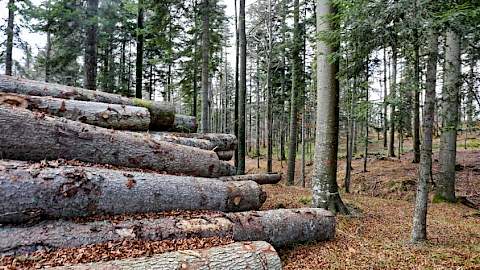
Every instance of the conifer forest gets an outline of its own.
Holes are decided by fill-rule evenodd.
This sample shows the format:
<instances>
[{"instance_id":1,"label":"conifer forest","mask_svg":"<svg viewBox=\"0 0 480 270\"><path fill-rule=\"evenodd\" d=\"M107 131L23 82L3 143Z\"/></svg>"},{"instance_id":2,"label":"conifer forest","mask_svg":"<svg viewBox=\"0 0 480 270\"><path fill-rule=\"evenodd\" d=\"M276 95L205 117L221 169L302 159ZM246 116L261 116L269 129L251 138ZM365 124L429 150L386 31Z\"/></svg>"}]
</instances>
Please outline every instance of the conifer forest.
<instances>
[{"instance_id":1,"label":"conifer forest","mask_svg":"<svg viewBox=\"0 0 480 270\"><path fill-rule=\"evenodd\" d=\"M215 270L272 269L480 269L480 0L0 0L0 269L208 269Z\"/></svg>"}]
</instances>

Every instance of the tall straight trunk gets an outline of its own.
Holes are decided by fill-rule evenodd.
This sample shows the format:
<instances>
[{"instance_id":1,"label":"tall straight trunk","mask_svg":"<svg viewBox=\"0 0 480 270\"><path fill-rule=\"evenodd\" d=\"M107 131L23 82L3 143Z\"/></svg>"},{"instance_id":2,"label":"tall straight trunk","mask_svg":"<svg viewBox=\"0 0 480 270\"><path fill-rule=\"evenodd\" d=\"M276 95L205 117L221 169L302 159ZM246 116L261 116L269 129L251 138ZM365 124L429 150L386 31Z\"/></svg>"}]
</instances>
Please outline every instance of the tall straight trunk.
<instances>
[{"instance_id":1,"label":"tall straight trunk","mask_svg":"<svg viewBox=\"0 0 480 270\"><path fill-rule=\"evenodd\" d=\"M144 22L144 0L138 0L138 6L137 29L137 44L136 53L137 51L136 60L136 88L135 97L140 99L142 98L143 64L144 42L143 26Z\"/></svg>"},{"instance_id":2,"label":"tall straight trunk","mask_svg":"<svg viewBox=\"0 0 480 270\"><path fill-rule=\"evenodd\" d=\"M335 213L349 213L342 200L338 191L337 178L338 129L339 119L339 82L337 78L337 74L339 67L338 61L331 63L328 58L330 55L338 50L340 43L338 43L333 47L323 40L317 40L317 115L314 171L312 180L313 202L314 207L324 208ZM328 0L317 0L316 13L316 17L317 33L334 30L340 26L332 22L328 22L330 14L335 14L336 10Z\"/></svg>"},{"instance_id":3,"label":"tall straight trunk","mask_svg":"<svg viewBox=\"0 0 480 270\"><path fill-rule=\"evenodd\" d=\"M432 178L432 150L433 126L435 111L435 99L436 93L435 91L436 81L438 46L438 33L430 33L428 40L428 52L425 99L423 117L423 141L420 159L419 178L417 185L415 209L414 213L412 233L412 242L419 242L427 240L426 221L427 217L428 197L428 183Z\"/></svg>"},{"instance_id":4,"label":"tall straight trunk","mask_svg":"<svg viewBox=\"0 0 480 270\"><path fill-rule=\"evenodd\" d=\"M12 74L12 67L13 63L12 56L13 47L14 27L15 3L15 0L9 0L8 5L8 19L6 32L7 36L6 45L6 49L5 70L5 74L11 76Z\"/></svg>"},{"instance_id":5,"label":"tall straight trunk","mask_svg":"<svg viewBox=\"0 0 480 270\"><path fill-rule=\"evenodd\" d=\"M272 73L271 68L272 70L273 37L274 33L272 23L272 4L271 0L268 0L268 16L267 29L268 41L267 48L268 46L267 67L267 89L266 93L267 97L266 99L267 103L267 115L266 119L267 137L267 172L271 173L273 169L273 112Z\"/></svg>"},{"instance_id":6,"label":"tall straight trunk","mask_svg":"<svg viewBox=\"0 0 480 270\"><path fill-rule=\"evenodd\" d=\"M194 41L193 56L194 65L193 68L193 91L191 116L196 117L197 117L197 99L198 95L197 82L197 73L198 67L197 54L197 50L198 38L197 31L195 31L194 38L193 43ZM197 0L193 1L194 23L194 28L197 29L197 6L198 8Z\"/></svg>"},{"instance_id":7,"label":"tall straight trunk","mask_svg":"<svg viewBox=\"0 0 480 270\"><path fill-rule=\"evenodd\" d=\"M397 48L395 43L393 44L392 45L392 74L391 83L390 96L390 100L392 100L391 106L390 123L390 136L388 154L389 157L395 157L395 127L396 115L395 108L396 88L397 66Z\"/></svg>"},{"instance_id":8,"label":"tall straight trunk","mask_svg":"<svg viewBox=\"0 0 480 270\"><path fill-rule=\"evenodd\" d=\"M49 28L47 31L47 42L46 46L45 65L45 82L49 82L50 80L50 76L51 70L50 72L51 66L50 68L51 54L51 32Z\"/></svg>"},{"instance_id":9,"label":"tall straight trunk","mask_svg":"<svg viewBox=\"0 0 480 270\"><path fill-rule=\"evenodd\" d=\"M387 58L386 47L384 47L383 52L383 66L384 70L383 72L384 90L383 111L383 144L384 150L388 148L387 142L388 143L387 137L388 129L388 104L387 99L388 99L387 78Z\"/></svg>"},{"instance_id":10,"label":"tall straight trunk","mask_svg":"<svg viewBox=\"0 0 480 270\"><path fill-rule=\"evenodd\" d=\"M210 38L210 25L209 18L210 12L209 0L203 0L202 17L202 115L201 119L202 133L207 133L210 131L209 114L209 60Z\"/></svg>"},{"instance_id":11,"label":"tall straight trunk","mask_svg":"<svg viewBox=\"0 0 480 270\"><path fill-rule=\"evenodd\" d=\"M460 42L460 38L458 34L452 30L449 30L446 35L446 46L445 59L446 63L445 76L445 86L442 91L442 115L443 121L440 146L440 153L441 175L439 179L436 194L437 198L450 202L455 202L455 176L456 154L456 144L457 130L459 118L459 94L462 83L461 74L461 62L460 57L461 51Z\"/></svg>"},{"instance_id":12,"label":"tall straight trunk","mask_svg":"<svg viewBox=\"0 0 480 270\"><path fill-rule=\"evenodd\" d=\"M369 139L369 88L369 60L367 55L367 61L366 68L365 73L366 71L366 94L365 92L366 98L366 104L367 104L365 112L365 136L364 151L364 155L363 172L367 172L368 151Z\"/></svg>"},{"instance_id":13,"label":"tall straight trunk","mask_svg":"<svg viewBox=\"0 0 480 270\"><path fill-rule=\"evenodd\" d=\"M301 44L299 43L301 39L301 30L299 22L299 0L294 0L294 42L292 50L292 57L293 61L292 72L292 82L291 97L290 101L291 105L290 122L290 131L289 154L288 162L287 181L288 185L294 185L297 145L297 128L298 124L297 120L298 110L298 104L299 102L298 97L300 93L301 89L301 69L302 61L300 57Z\"/></svg>"},{"instance_id":14,"label":"tall straight trunk","mask_svg":"<svg viewBox=\"0 0 480 270\"><path fill-rule=\"evenodd\" d=\"M260 63L259 51L257 48L256 63L256 71L257 75L256 76L256 85L257 83L256 90L256 150L257 164L257 168L260 168L260 65L259 67Z\"/></svg>"},{"instance_id":15,"label":"tall straight trunk","mask_svg":"<svg viewBox=\"0 0 480 270\"><path fill-rule=\"evenodd\" d=\"M235 98L234 103L235 101L234 108L234 133L238 138L238 122L239 112L238 108L239 104L239 38L238 19L237 4L237 0L234 1L235 9ZM235 166L238 166L238 149L235 149L235 157L234 162Z\"/></svg>"},{"instance_id":16,"label":"tall straight trunk","mask_svg":"<svg viewBox=\"0 0 480 270\"><path fill-rule=\"evenodd\" d=\"M282 26L281 30L282 34L282 44L283 44L281 52L282 65L281 80L281 93L285 95L286 89L286 48L287 18L286 20L287 12L287 0L282 0ZM286 160L285 151L286 128L282 124L280 128L281 129L280 142L280 160L283 169L283 161ZM287 119L285 111L285 101L286 100L282 99L281 118L283 123L285 123Z\"/></svg>"},{"instance_id":17,"label":"tall straight trunk","mask_svg":"<svg viewBox=\"0 0 480 270\"><path fill-rule=\"evenodd\" d=\"M92 90L96 89L97 63L97 30L98 26L97 22L98 4L98 0L87 0L87 17L85 49L85 57L84 61L85 69L85 73L84 88Z\"/></svg>"},{"instance_id":18,"label":"tall straight trunk","mask_svg":"<svg viewBox=\"0 0 480 270\"><path fill-rule=\"evenodd\" d=\"M246 115L246 70L247 58L246 51L247 43L245 27L245 0L240 0L239 13L239 45L240 49L239 56L240 60L239 65L239 94L238 98L239 104L239 112L238 119L239 117L238 130L238 155L237 170L237 174L241 175L245 173L246 137L246 123L245 119Z\"/></svg>"},{"instance_id":19,"label":"tall straight trunk","mask_svg":"<svg viewBox=\"0 0 480 270\"><path fill-rule=\"evenodd\" d=\"M413 110L413 146L414 154L413 163L419 163L421 154L420 151L420 91L421 93L420 84L420 61L419 50L420 50L418 30L415 27L414 32L414 77ZM415 0L415 17L417 12L417 0Z\"/></svg>"}]
</instances>

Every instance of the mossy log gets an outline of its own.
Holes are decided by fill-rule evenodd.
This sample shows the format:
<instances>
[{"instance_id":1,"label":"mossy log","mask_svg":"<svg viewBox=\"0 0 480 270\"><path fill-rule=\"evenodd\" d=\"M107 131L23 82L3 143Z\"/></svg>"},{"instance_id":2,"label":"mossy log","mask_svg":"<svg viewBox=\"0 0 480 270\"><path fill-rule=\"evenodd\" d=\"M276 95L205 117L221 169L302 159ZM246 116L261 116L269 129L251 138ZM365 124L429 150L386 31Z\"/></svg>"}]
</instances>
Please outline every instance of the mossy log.
<instances>
[{"instance_id":1,"label":"mossy log","mask_svg":"<svg viewBox=\"0 0 480 270\"><path fill-rule=\"evenodd\" d=\"M37 96L29 96L0 92L0 104L8 104L28 109L33 111L42 112L76 121L101 127L122 130L145 131L149 129L150 123L150 114L148 109L141 107L85 101L72 100L68 100L56 98Z\"/></svg>"},{"instance_id":2,"label":"mossy log","mask_svg":"<svg viewBox=\"0 0 480 270\"><path fill-rule=\"evenodd\" d=\"M90 101L113 104L127 105L131 106L144 107L148 109L151 115L150 128L153 130L166 130L170 129L174 126L175 118L175 109L174 105L166 102L162 102L145 100L125 97L115 94L99 91L95 91L82 88L68 86L25 79L4 75L0 75L0 91L3 92L34 96L48 96L56 98L86 101Z\"/></svg>"},{"instance_id":3,"label":"mossy log","mask_svg":"<svg viewBox=\"0 0 480 270\"><path fill-rule=\"evenodd\" d=\"M184 269L235 270L265 269L272 270L281 270L282 266L281 261L276 251L269 243L260 241L254 242L240 242L227 245L197 250L187 250L160 254L149 257L128 259L94 263L72 266L67 266L55 268L61 270L82 270L105 269L160 269L179 270Z\"/></svg>"},{"instance_id":4,"label":"mossy log","mask_svg":"<svg viewBox=\"0 0 480 270\"><path fill-rule=\"evenodd\" d=\"M0 133L0 158L33 161L49 160L62 158L69 160L74 159L85 162L137 168L149 169L166 172L170 174L179 174L206 177L215 177L231 175L235 174L235 168L224 161L220 161L214 152L155 140L144 134L137 134L130 132L116 131L69 120L37 113L16 107L0 106L0 125L2 129Z\"/></svg>"}]
</instances>

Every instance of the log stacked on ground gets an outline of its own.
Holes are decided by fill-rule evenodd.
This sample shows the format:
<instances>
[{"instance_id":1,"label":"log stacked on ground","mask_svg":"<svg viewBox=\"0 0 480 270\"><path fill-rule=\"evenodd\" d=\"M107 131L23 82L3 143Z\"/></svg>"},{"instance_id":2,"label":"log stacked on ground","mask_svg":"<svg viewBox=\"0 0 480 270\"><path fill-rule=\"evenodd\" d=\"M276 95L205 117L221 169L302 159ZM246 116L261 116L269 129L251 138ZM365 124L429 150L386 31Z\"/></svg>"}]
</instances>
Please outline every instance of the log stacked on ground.
<instances>
[{"instance_id":1,"label":"log stacked on ground","mask_svg":"<svg viewBox=\"0 0 480 270\"><path fill-rule=\"evenodd\" d=\"M171 128L168 128L168 131L179 132L191 133L197 131L197 124L196 117L178 114L176 114L175 117L173 125Z\"/></svg>"},{"instance_id":2,"label":"log stacked on ground","mask_svg":"<svg viewBox=\"0 0 480 270\"><path fill-rule=\"evenodd\" d=\"M14 94L0 92L0 104L7 104L24 108L34 111L43 112L53 115L101 127L123 130L142 131L148 130L150 125L150 114L147 108L132 106L73 100L68 100L56 98L37 96L29 96Z\"/></svg>"},{"instance_id":3,"label":"log stacked on ground","mask_svg":"<svg viewBox=\"0 0 480 270\"><path fill-rule=\"evenodd\" d=\"M260 185L271 184L277 184L281 179L281 174L275 173L271 173L267 174L250 174L242 175L228 176L220 177L219 180L224 181L253 181Z\"/></svg>"},{"instance_id":4,"label":"log stacked on ground","mask_svg":"<svg viewBox=\"0 0 480 270\"><path fill-rule=\"evenodd\" d=\"M213 235L224 237L230 237L236 241L255 241L260 240L269 242L273 245L279 247L303 242L327 240L333 238L335 233L335 216L329 212L321 209L311 208L303 209L281 209L266 211L251 211L212 216L195 217L190 219L186 218L166 217L154 219L141 219L116 222L108 221L80 223L69 221L45 221L30 227L22 227L4 226L0 231L0 254L17 254L28 253L43 249L53 249L82 246L110 241L135 240L156 240L175 239L189 237L209 237Z\"/></svg>"},{"instance_id":5,"label":"log stacked on ground","mask_svg":"<svg viewBox=\"0 0 480 270\"><path fill-rule=\"evenodd\" d=\"M221 270L227 269L234 270L261 269L278 270L282 269L281 261L275 249L268 243L260 241L254 242L244 242L234 243L224 246L220 246L207 249L195 250L189 250L165 253L146 258L138 258L94 263L72 266L59 267L54 269L73 270L110 269L198 269Z\"/></svg>"},{"instance_id":6,"label":"log stacked on ground","mask_svg":"<svg viewBox=\"0 0 480 270\"><path fill-rule=\"evenodd\" d=\"M177 176L116 170L92 167L74 166L42 167L39 163L31 165L25 162L11 161L0 161L0 223L22 223L40 219L53 219L99 215L110 215L157 212L176 210L213 210L227 212L253 210L258 210L266 199L266 195L254 181L224 182L213 179L184 176Z\"/></svg>"},{"instance_id":7,"label":"log stacked on ground","mask_svg":"<svg viewBox=\"0 0 480 270\"><path fill-rule=\"evenodd\" d=\"M0 74L0 91L3 92L34 96L48 96L56 98L98 102L105 103L144 107L148 109L151 115L150 128L153 130L169 130L174 127L175 119L175 107L171 103L144 100L138 99L133 99L114 94L61 85L30 80L17 78ZM178 118L183 120L183 116L179 115Z\"/></svg>"},{"instance_id":8,"label":"log stacked on ground","mask_svg":"<svg viewBox=\"0 0 480 270\"><path fill-rule=\"evenodd\" d=\"M165 142L154 141L146 135L110 130L65 119L41 115L23 109L0 106L0 125L2 129L0 133L0 153L2 158L11 159L38 161L46 159L48 160L61 158L66 159L75 159L86 162L128 167L150 169L162 171L172 174L182 174L205 177L215 177L231 175L235 174L235 168L224 161L220 161L214 152Z\"/></svg>"}]
</instances>

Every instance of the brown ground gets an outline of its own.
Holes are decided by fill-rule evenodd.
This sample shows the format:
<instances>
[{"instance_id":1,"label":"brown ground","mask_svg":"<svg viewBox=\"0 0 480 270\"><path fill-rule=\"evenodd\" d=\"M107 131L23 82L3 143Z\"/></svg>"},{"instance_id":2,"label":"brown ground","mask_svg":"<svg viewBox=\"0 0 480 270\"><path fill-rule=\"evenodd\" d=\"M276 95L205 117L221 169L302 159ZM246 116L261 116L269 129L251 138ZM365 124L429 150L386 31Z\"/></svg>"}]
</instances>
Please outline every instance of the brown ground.
<instances>
[{"instance_id":1,"label":"brown ground","mask_svg":"<svg viewBox=\"0 0 480 270\"><path fill-rule=\"evenodd\" d=\"M413 246L409 244L413 206L413 200L417 170L417 165L411 163L411 154L406 154L400 159L390 159L380 160L373 156L368 161L368 172L362 173L362 160L353 160L352 194L342 194L344 201L357 208L360 214L356 217L338 217L337 235L333 241L322 243L313 243L279 250L285 269L480 269L480 211L458 204L429 204L428 228L429 240L424 246ZM229 243L230 239L211 238L151 242L127 241L120 243L108 243L77 249L68 249L51 252L39 252L29 256L0 258L0 269L18 269L98 261L151 255L168 251L207 247ZM480 150L460 151L457 160L464 168L458 172L457 194L471 197L473 201L480 202ZM311 194L308 188L288 187L281 184L264 186L269 196L262 209L307 207L310 203ZM247 168L249 172L264 172L265 163L262 159L260 170L256 168L256 160L248 159ZM281 167L280 162L274 161L274 170L286 173L286 163ZM343 181L344 161L339 161L339 183ZM311 166L307 166L306 175L307 187L310 185ZM438 161L434 165L434 172L438 172ZM172 213L186 215L195 215L195 213Z\"/></svg>"}]
</instances>

